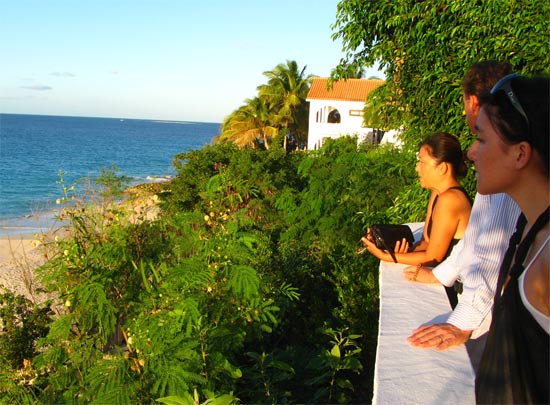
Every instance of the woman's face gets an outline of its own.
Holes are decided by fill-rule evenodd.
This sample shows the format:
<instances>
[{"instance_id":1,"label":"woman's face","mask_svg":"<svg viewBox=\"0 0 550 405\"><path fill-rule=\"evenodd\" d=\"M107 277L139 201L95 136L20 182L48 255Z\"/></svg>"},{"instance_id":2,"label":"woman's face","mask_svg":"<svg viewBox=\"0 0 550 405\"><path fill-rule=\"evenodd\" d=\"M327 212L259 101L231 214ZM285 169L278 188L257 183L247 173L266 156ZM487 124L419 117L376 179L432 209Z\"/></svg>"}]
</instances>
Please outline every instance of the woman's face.
<instances>
[{"instance_id":1,"label":"woman's face","mask_svg":"<svg viewBox=\"0 0 550 405\"><path fill-rule=\"evenodd\" d=\"M418 162L416 166L416 170L419 176L420 183L423 188L429 189L433 189L437 187L439 175L437 169L439 165L437 161L431 156L429 147L425 145L420 148L418 155Z\"/></svg>"},{"instance_id":2,"label":"woman's face","mask_svg":"<svg viewBox=\"0 0 550 405\"><path fill-rule=\"evenodd\" d=\"M513 164L513 160L510 151L511 145L506 144L503 140L501 136L493 126L484 108L481 108L476 125L477 134L477 138L471 146L468 152L469 159L473 161L476 169L477 191L481 194L491 194L505 192L509 185L513 183L512 173L511 169Z\"/></svg>"}]
</instances>

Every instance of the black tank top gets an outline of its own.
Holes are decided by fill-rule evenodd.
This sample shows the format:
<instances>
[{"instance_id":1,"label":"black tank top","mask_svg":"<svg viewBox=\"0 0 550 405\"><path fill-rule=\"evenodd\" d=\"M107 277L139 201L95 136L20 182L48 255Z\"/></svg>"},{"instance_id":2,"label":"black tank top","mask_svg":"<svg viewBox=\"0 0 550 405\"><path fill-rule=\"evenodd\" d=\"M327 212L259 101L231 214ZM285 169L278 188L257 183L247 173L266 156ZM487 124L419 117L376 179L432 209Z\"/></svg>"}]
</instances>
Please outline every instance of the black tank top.
<instances>
[{"instance_id":1,"label":"black tank top","mask_svg":"<svg viewBox=\"0 0 550 405\"><path fill-rule=\"evenodd\" d=\"M434 199L432 206L431 214L427 225L427 233L428 237L430 237L432 228L433 220L433 215L435 208L439 195L437 195ZM456 239L454 237L451 241L450 245L445 255L445 258L447 258L451 252L454 246L458 243L460 239ZM456 186L449 188L450 191L450 189L455 189L459 190L464 193L464 194L467 198L471 207L472 203L472 202L470 197L462 186Z\"/></svg>"}]
</instances>

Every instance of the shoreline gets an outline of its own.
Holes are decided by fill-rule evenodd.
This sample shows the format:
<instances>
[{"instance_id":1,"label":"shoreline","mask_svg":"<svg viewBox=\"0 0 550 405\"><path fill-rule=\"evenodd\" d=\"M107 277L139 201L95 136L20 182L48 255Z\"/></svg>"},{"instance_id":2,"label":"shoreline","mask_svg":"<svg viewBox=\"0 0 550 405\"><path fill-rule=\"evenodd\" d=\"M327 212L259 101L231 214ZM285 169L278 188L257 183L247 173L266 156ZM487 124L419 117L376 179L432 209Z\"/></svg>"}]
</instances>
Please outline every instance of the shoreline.
<instances>
[{"instance_id":1,"label":"shoreline","mask_svg":"<svg viewBox=\"0 0 550 405\"><path fill-rule=\"evenodd\" d=\"M46 233L55 228L58 221L56 217L58 213L55 209L50 209L26 215L4 217L0 217L0 238L21 235L31 235Z\"/></svg>"},{"instance_id":2,"label":"shoreline","mask_svg":"<svg viewBox=\"0 0 550 405\"><path fill-rule=\"evenodd\" d=\"M58 216L63 207L59 206L53 207L35 211L25 214L22 213L17 215L0 216L0 238L8 236L44 234L53 231L61 226ZM148 176L145 183L133 183L123 190L124 195L118 202L124 204L125 201L142 199L155 194L160 194L168 187L173 177L169 175L163 176Z\"/></svg>"},{"instance_id":3,"label":"shoreline","mask_svg":"<svg viewBox=\"0 0 550 405\"><path fill-rule=\"evenodd\" d=\"M55 235L61 238L63 233L62 229L63 223L56 216L56 210L33 215L34 226L24 225L15 221L8 227L5 222L0 221L0 293L5 289L17 295L21 295L36 303L45 300L45 294L40 292L40 286L36 277L35 270L47 262L46 248L41 241L52 241ZM138 223L146 220L153 221L159 216L158 196L152 193L159 190L159 183L155 186L135 187L127 190L125 199L113 203L127 212L127 223ZM22 221L28 221L32 218L21 218Z\"/></svg>"}]
</instances>

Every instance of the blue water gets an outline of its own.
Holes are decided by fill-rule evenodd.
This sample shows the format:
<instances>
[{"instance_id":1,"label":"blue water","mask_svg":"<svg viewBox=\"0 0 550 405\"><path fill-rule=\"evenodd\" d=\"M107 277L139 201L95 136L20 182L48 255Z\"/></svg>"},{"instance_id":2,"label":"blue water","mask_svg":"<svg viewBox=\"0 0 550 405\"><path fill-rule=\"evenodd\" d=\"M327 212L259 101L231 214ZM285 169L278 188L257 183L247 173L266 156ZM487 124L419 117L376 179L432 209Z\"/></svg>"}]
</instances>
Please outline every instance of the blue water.
<instances>
[{"instance_id":1,"label":"blue water","mask_svg":"<svg viewBox=\"0 0 550 405\"><path fill-rule=\"evenodd\" d=\"M93 178L100 174L102 168L110 168L115 164L119 174L131 177L135 183L143 183L176 175L172 162L174 155L193 149L198 149L211 142L212 138L219 134L220 123L179 122L125 119L51 116L0 114L0 234L33 230L36 219L42 213L51 211L56 199L62 197L62 189L58 183L60 171L65 172L64 181L69 186L78 180L86 177Z\"/></svg>"}]
</instances>

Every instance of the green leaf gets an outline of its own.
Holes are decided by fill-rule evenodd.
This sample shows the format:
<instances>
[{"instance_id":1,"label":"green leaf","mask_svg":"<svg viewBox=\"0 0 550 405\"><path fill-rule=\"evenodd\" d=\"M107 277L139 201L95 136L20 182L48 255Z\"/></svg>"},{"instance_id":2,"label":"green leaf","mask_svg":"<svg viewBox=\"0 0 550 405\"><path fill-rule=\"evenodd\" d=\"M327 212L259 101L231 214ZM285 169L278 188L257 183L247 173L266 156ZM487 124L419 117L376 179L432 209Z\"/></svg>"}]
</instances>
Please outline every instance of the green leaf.
<instances>
[{"instance_id":1,"label":"green leaf","mask_svg":"<svg viewBox=\"0 0 550 405\"><path fill-rule=\"evenodd\" d=\"M231 394L224 394L211 399L209 399L203 403L206 405L206 404L217 405L230 405L238 402L237 398L236 398Z\"/></svg>"},{"instance_id":2,"label":"green leaf","mask_svg":"<svg viewBox=\"0 0 550 405\"><path fill-rule=\"evenodd\" d=\"M244 265L236 265L231 268L231 273L229 283L228 283L233 292L238 296L248 299L258 296L259 280L255 269L250 266Z\"/></svg>"},{"instance_id":3,"label":"green leaf","mask_svg":"<svg viewBox=\"0 0 550 405\"><path fill-rule=\"evenodd\" d=\"M334 345L331 350L331 356L336 358L340 359L341 356L340 349L339 345Z\"/></svg>"},{"instance_id":4,"label":"green leaf","mask_svg":"<svg viewBox=\"0 0 550 405\"><path fill-rule=\"evenodd\" d=\"M242 377L242 372L239 368L234 366L226 359L224 362L223 367L224 370L227 371L230 376L235 379L238 379Z\"/></svg>"},{"instance_id":5,"label":"green leaf","mask_svg":"<svg viewBox=\"0 0 550 405\"><path fill-rule=\"evenodd\" d=\"M191 395L187 394L186 397L176 396L169 396L156 399L156 402L159 402L168 405L195 405L195 402L191 396Z\"/></svg>"}]
</instances>

